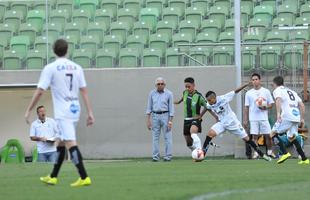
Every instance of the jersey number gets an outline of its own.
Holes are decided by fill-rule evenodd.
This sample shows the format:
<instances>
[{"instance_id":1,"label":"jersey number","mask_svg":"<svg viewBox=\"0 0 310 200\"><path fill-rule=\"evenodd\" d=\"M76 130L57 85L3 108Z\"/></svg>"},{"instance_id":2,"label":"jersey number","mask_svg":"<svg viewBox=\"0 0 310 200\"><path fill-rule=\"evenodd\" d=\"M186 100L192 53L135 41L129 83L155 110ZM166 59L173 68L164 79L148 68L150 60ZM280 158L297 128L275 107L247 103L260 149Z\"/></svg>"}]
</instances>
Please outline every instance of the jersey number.
<instances>
[{"instance_id":1,"label":"jersey number","mask_svg":"<svg viewBox=\"0 0 310 200\"><path fill-rule=\"evenodd\" d=\"M69 73L67 73L66 76L68 76L70 79L70 83L69 90L72 91L73 84L72 86L73 78L73 74Z\"/></svg>"},{"instance_id":2,"label":"jersey number","mask_svg":"<svg viewBox=\"0 0 310 200\"><path fill-rule=\"evenodd\" d=\"M290 100L294 101L295 100L295 96L294 95L291 91L287 91L287 92L289 96Z\"/></svg>"}]
</instances>

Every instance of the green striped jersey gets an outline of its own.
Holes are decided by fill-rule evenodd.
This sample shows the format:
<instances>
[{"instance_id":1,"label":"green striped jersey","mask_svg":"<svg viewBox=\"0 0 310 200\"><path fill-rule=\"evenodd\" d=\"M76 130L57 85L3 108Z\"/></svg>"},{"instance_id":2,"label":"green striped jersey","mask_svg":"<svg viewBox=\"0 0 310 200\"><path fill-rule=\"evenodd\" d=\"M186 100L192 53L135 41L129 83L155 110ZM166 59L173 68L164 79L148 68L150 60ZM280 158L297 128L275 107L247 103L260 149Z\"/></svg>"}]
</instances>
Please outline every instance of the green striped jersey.
<instances>
[{"instance_id":1,"label":"green striped jersey","mask_svg":"<svg viewBox=\"0 0 310 200\"><path fill-rule=\"evenodd\" d=\"M191 118L196 116L200 114L201 106L206 107L206 101L204 97L199 92L195 90L193 94L190 94L186 89L183 93L184 112L184 118Z\"/></svg>"}]
</instances>

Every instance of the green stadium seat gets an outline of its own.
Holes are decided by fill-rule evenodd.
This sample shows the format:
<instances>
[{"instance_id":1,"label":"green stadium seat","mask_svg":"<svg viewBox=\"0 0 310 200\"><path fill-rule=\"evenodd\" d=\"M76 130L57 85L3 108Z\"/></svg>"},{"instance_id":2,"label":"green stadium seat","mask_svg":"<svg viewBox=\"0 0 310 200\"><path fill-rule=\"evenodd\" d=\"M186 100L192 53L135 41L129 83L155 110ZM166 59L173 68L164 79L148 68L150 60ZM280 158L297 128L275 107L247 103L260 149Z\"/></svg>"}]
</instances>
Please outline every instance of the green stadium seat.
<instances>
[{"instance_id":1,"label":"green stadium seat","mask_svg":"<svg viewBox=\"0 0 310 200\"><path fill-rule=\"evenodd\" d=\"M209 19L207 20L203 20L201 24L201 32L205 32L219 34L221 32L222 26L222 25L219 19Z\"/></svg>"},{"instance_id":2,"label":"green stadium seat","mask_svg":"<svg viewBox=\"0 0 310 200\"><path fill-rule=\"evenodd\" d=\"M133 67L137 67L139 66L140 54L138 50L136 49L127 48L123 48L120 50L119 59L119 67L129 68Z\"/></svg>"},{"instance_id":3,"label":"green stadium seat","mask_svg":"<svg viewBox=\"0 0 310 200\"><path fill-rule=\"evenodd\" d=\"M72 58L73 62L77 63L78 64L83 68L91 68L92 66L92 56L93 58L92 52L87 49L83 49L83 48L81 49L76 49L73 53Z\"/></svg>"},{"instance_id":4,"label":"green stadium seat","mask_svg":"<svg viewBox=\"0 0 310 200\"><path fill-rule=\"evenodd\" d=\"M22 14L23 15L23 19L25 19L26 16L29 9L30 7L31 9L31 4L33 3L29 1L14 1L10 2L10 8L11 10L20 11Z\"/></svg>"},{"instance_id":5,"label":"green stadium seat","mask_svg":"<svg viewBox=\"0 0 310 200\"><path fill-rule=\"evenodd\" d=\"M270 21L267 19L262 18L258 18L254 17L255 18L250 19L249 26L251 28L257 28L261 31L264 31L269 28L270 24Z\"/></svg>"},{"instance_id":6,"label":"green stadium seat","mask_svg":"<svg viewBox=\"0 0 310 200\"><path fill-rule=\"evenodd\" d=\"M221 32L219 36L218 42L219 40L219 42L230 43L234 43L234 32Z\"/></svg>"},{"instance_id":7,"label":"green stadium seat","mask_svg":"<svg viewBox=\"0 0 310 200\"><path fill-rule=\"evenodd\" d=\"M96 53L96 67L99 68L108 68L115 67L116 63L116 54L114 50L108 49L98 49Z\"/></svg>"},{"instance_id":8,"label":"green stadium seat","mask_svg":"<svg viewBox=\"0 0 310 200\"><path fill-rule=\"evenodd\" d=\"M205 16L204 11L202 8L196 7L188 7L187 9L186 7L185 14L185 19L189 21L195 21L200 26L202 19L204 19Z\"/></svg>"},{"instance_id":9,"label":"green stadium seat","mask_svg":"<svg viewBox=\"0 0 310 200\"><path fill-rule=\"evenodd\" d=\"M234 32L235 22L235 21L232 17L231 19L227 19L225 22L225 27L224 25L225 31L226 32Z\"/></svg>"},{"instance_id":10,"label":"green stadium seat","mask_svg":"<svg viewBox=\"0 0 310 200\"><path fill-rule=\"evenodd\" d=\"M48 22L48 26L43 26L42 36L47 36L48 33L48 37L54 38L58 38L59 36L63 34L63 29L61 24L49 23Z\"/></svg>"},{"instance_id":11,"label":"green stadium seat","mask_svg":"<svg viewBox=\"0 0 310 200\"><path fill-rule=\"evenodd\" d=\"M294 21L295 26L305 26L303 25L308 26L309 23L310 25L310 17L298 17L297 19L296 17L295 23Z\"/></svg>"},{"instance_id":12,"label":"green stadium seat","mask_svg":"<svg viewBox=\"0 0 310 200\"><path fill-rule=\"evenodd\" d=\"M252 45L244 45L246 46L242 46L242 50L241 53L242 54L241 59L241 63L242 69L244 72L248 72L253 71L256 65L256 59L257 51L257 47Z\"/></svg>"},{"instance_id":13,"label":"green stadium seat","mask_svg":"<svg viewBox=\"0 0 310 200\"><path fill-rule=\"evenodd\" d=\"M149 47L152 49L158 49L163 53L165 53L166 50L169 46L169 39L167 35L159 34L152 34L151 36L150 34L149 43Z\"/></svg>"},{"instance_id":14,"label":"green stadium seat","mask_svg":"<svg viewBox=\"0 0 310 200\"><path fill-rule=\"evenodd\" d=\"M1 152L1 162L8 163L24 163L25 159L24 151L23 147L20 142L16 139L9 139L3 148Z\"/></svg>"},{"instance_id":15,"label":"green stadium seat","mask_svg":"<svg viewBox=\"0 0 310 200\"><path fill-rule=\"evenodd\" d=\"M70 35L76 37L78 40L79 42L81 35L86 33L86 29L82 29L84 28L80 26L80 24L73 22L69 22L71 23L67 23L64 30L64 34L66 35Z\"/></svg>"},{"instance_id":16,"label":"green stadium seat","mask_svg":"<svg viewBox=\"0 0 310 200\"><path fill-rule=\"evenodd\" d=\"M110 27L110 31L111 35L117 35L121 37L123 41L126 41L127 35L129 35L129 31L131 30L130 25L126 22L118 21L116 22L112 22Z\"/></svg>"},{"instance_id":17,"label":"green stadium seat","mask_svg":"<svg viewBox=\"0 0 310 200\"><path fill-rule=\"evenodd\" d=\"M255 29L249 29L248 31L243 34L243 41L249 43L258 42L262 42L265 38L265 32L263 31L255 31Z\"/></svg>"},{"instance_id":18,"label":"green stadium seat","mask_svg":"<svg viewBox=\"0 0 310 200\"><path fill-rule=\"evenodd\" d=\"M67 14L68 12L69 17L71 17L74 5L73 6L73 1L63 0L57 0L56 9L57 10L66 10Z\"/></svg>"},{"instance_id":19,"label":"green stadium seat","mask_svg":"<svg viewBox=\"0 0 310 200\"><path fill-rule=\"evenodd\" d=\"M185 65L185 61L182 53L178 51L180 50L179 49L175 47L171 47L166 50L166 66L183 66Z\"/></svg>"},{"instance_id":20,"label":"green stadium seat","mask_svg":"<svg viewBox=\"0 0 310 200\"><path fill-rule=\"evenodd\" d=\"M37 10L47 11L46 10L46 1L34 1L32 5L32 9ZM56 4L56 0L54 1L48 1L47 3L47 7L49 14L53 8L54 9Z\"/></svg>"},{"instance_id":21,"label":"green stadium seat","mask_svg":"<svg viewBox=\"0 0 310 200\"><path fill-rule=\"evenodd\" d=\"M229 9L228 7L218 6L213 6L210 8L209 15L209 19L218 19L220 21L221 25L221 27L223 27L225 23L225 19L229 16Z\"/></svg>"},{"instance_id":22,"label":"green stadium seat","mask_svg":"<svg viewBox=\"0 0 310 200\"><path fill-rule=\"evenodd\" d=\"M92 22L88 25L87 32L88 35L97 36L100 42L101 44L103 40L103 38L105 34L108 30L105 24L105 23L96 22Z\"/></svg>"},{"instance_id":23,"label":"green stadium seat","mask_svg":"<svg viewBox=\"0 0 310 200\"><path fill-rule=\"evenodd\" d=\"M45 50L45 52L52 48L53 44L55 40L55 38L48 36L50 37L42 36L37 36L35 39L34 45L34 49L40 52L44 52Z\"/></svg>"},{"instance_id":24,"label":"green stadium seat","mask_svg":"<svg viewBox=\"0 0 310 200\"><path fill-rule=\"evenodd\" d=\"M254 7L254 6L256 2L252 0L241 0L241 6L245 6L249 8L250 8L250 14L251 16L253 11Z\"/></svg>"},{"instance_id":25,"label":"green stadium seat","mask_svg":"<svg viewBox=\"0 0 310 200\"><path fill-rule=\"evenodd\" d=\"M146 23L151 24L152 28L152 30L155 30L156 25L159 18L159 12L157 8L142 8L140 11L140 16L139 14L140 21L142 21Z\"/></svg>"},{"instance_id":26,"label":"green stadium seat","mask_svg":"<svg viewBox=\"0 0 310 200\"><path fill-rule=\"evenodd\" d=\"M74 51L74 50L78 48L78 44L79 44L80 37L78 37L75 35L67 35L63 38L67 41L68 45L68 54L69 58L71 58Z\"/></svg>"},{"instance_id":27,"label":"green stadium seat","mask_svg":"<svg viewBox=\"0 0 310 200\"><path fill-rule=\"evenodd\" d=\"M294 45L286 45L283 52L283 60L284 68L290 70L299 70L303 68L303 45L298 45L292 44Z\"/></svg>"},{"instance_id":28,"label":"green stadium seat","mask_svg":"<svg viewBox=\"0 0 310 200\"><path fill-rule=\"evenodd\" d=\"M14 35L15 31L15 26L11 24L5 24L7 23L1 24L0 22L0 37L5 47L8 46L11 38Z\"/></svg>"},{"instance_id":29,"label":"green stadium seat","mask_svg":"<svg viewBox=\"0 0 310 200\"><path fill-rule=\"evenodd\" d=\"M196 33L197 33L199 28L199 24L196 21L184 20L180 22L179 27L179 33L181 33L188 34L192 36L192 40L196 37Z\"/></svg>"},{"instance_id":30,"label":"green stadium seat","mask_svg":"<svg viewBox=\"0 0 310 200\"><path fill-rule=\"evenodd\" d=\"M310 39L309 36L309 31L307 30L296 30L289 32L289 41L308 41Z\"/></svg>"},{"instance_id":31,"label":"green stadium seat","mask_svg":"<svg viewBox=\"0 0 310 200\"><path fill-rule=\"evenodd\" d=\"M183 17L183 14L181 10L179 9L181 8L170 7L166 7L168 8L164 8L163 11L162 18L164 21L168 21L172 23L179 24L179 21L181 21Z\"/></svg>"},{"instance_id":32,"label":"green stadium seat","mask_svg":"<svg viewBox=\"0 0 310 200\"><path fill-rule=\"evenodd\" d=\"M276 9L277 4L277 0L261 0L260 5L261 6L267 6L272 7L273 11L277 10Z\"/></svg>"},{"instance_id":33,"label":"green stadium seat","mask_svg":"<svg viewBox=\"0 0 310 200\"><path fill-rule=\"evenodd\" d=\"M296 15L298 12L298 8L296 4L281 4L283 5L279 5L279 8L278 6L277 11L278 17L295 19Z\"/></svg>"},{"instance_id":34,"label":"green stadium seat","mask_svg":"<svg viewBox=\"0 0 310 200\"><path fill-rule=\"evenodd\" d=\"M139 35L130 35L127 39L126 47L129 48L133 49L137 49L141 54L143 50L147 45L147 39L146 37L142 37Z\"/></svg>"},{"instance_id":35,"label":"green stadium seat","mask_svg":"<svg viewBox=\"0 0 310 200\"><path fill-rule=\"evenodd\" d=\"M163 53L160 49L146 48L148 49L144 49L143 52L142 66L145 67L160 67L162 64L162 57Z\"/></svg>"},{"instance_id":36,"label":"green stadium seat","mask_svg":"<svg viewBox=\"0 0 310 200\"><path fill-rule=\"evenodd\" d=\"M231 5L231 0L214 0L214 5L216 6L229 7L230 9Z\"/></svg>"},{"instance_id":37,"label":"green stadium seat","mask_svg":"<svg viewBox=\"0 0 310 200\"><path fill-rule=\"evenodd\" d=\"M4 23L9 24L10 24L14 25L15 29L15 31L18 30L19 27L23 19L24 19L23 15L21 11L13 10L7 10L4 15Z\"/></svg>"},{"instance_id":38,"label":"green stadium seat","mask_svg":"<svg viewBox=\"0 0 310 200\"><path fill-rule=\"evenodd\" d=\"M302 5L300 9L300 15L301 17L310 18L310 3L308 3L303 5Z\"/></svg>"},{"instance_id":39,"label":"green stadium seat","mask_svg":"<svg viewBox=\"0 0 310 200\"><path fill-rule=\"evenodd\" d=\"M118 15L118 21L120 22L127 23L130 27L131 28L132 28L134 23L137 21L138 15L136 11L129 8L121 8L120 10L119 8Z\"/></svg>"},{"instance_id":40,"label":"green stadium seat","mask_svg":"<svg viewBox=\"0 0 310 200\"><path fill-rule=\"evenodd\" d=\"M274 10L272 6L266 5L258 5L260 6L255 6L254 9L253 14L255 18L259 18L268 20L270 23L272 19L274 14Z\"/></svg>"},{"instance_id":41,"label":"green stadium seat","mask_svg":"<svg viewBox=\"0 0 310 200\"><path fill-rule=\"evenodd\" d=\"M97 0L79 0L80 2L80 9L83 10L84 10L91 14L91 18L94 19L96 9L99 4L99 1Z\"/></svg>"},{"instance_id":42,"label":"green stadium seat","mask_svg":"<svg viewBox=\"0 0 310 200\"><path fill-rule=\"evenodd\" d=\"M266 36L266 41L273 42L283 42L287 41L288 37L288 33L285 31L271 30L273 31L268 32Z\"/></svg>"},{"instance_id":43,"label":"green stadium seat","mask_svg":"<svg viewBox=\"0 0 310 200\"><path fill-rule=\"evenodd\" d=\"M83 49L87 50L87 52L90 52L93 58L94 56L95 58L96 50L101 47L100 42L100 40L98 36L96 35L89 35L85 36L82 36L80 42L80 48Z\"/></svg>"},{"instance_id":44,"label":"green stadium seat","mask_svg":"<svg viewBox=\"0 0 310 200\"><path fill-rule=\"evenodd\" d=\"M196 37L196 42L199 43L213 43L218 41L218 34L213 32L213 31L209 32L205 32L199 33Z\"/></svg>"},{"instance_id":45,"label":"green stadium seat","mask_svg":"<svg viewBox=\"0 0 310 200\"><path fill-rule=\"evenodd\" d=\"M36 26L35 26L30 23L24 23L20 25L19 31L19 35L24 35L29 37L30 42L31 46L34 42L36 36L39 31Z\"/></svg>"},{"instance_id":46,"label":"green stadium seat","mask_svg":"<svg viewBox=\"0 0 310 200\"><path fill-rule=\"evenodd\" d=\"M3 54L3 68L6 70L17 70L22 69L22 64L24 56L20 56L22 55L14 50L5 50Z\"/></svg>"},{"instance_id":47,"label":"green stadium seat","mask_svg":"<svg viewBox=\"0 0 310 200\"><path fill-rule=\"evenodd\" d=\"M233 46L216 46L218 47L214 47L213 52L212 58L213 62L213 65L232 65L233 63Z\"/></svg>"},{"instance_id":48,"label":"green stadium seat","mask_svg":"<svg viewBox=\"0 0 310 200\"><path fill-rule=\"evenodd\" d=\"M123 7L126 8L130 8L128 9L133 10L134 10L137 14L142 6L142 1L140 0L123 0Z\"/></svg>"},{"instance_id":49,"label":"green stadium seat","mask_svg":"<svg viewBox=\"0 0 310 200\"><path fill-rule=\"evenodd\" d=\"M293 18L289 18L277 17L278 18L274 18L272 23L272 27L274 28L286 26L292 26L293 24Z\"/></svg>"},{"instance_id":50,"label":"green stadium seat","mask_svg":"<svg viewBox=\"0 0 310 200\"><path fill-rule=\"evenodd\" d=\"M179 48L181 52L182 51L187 51L189 48L189 46L180 46L183 45L187 45L192 43L193 42L193 38L192 35L184 33L176 33L178 34L174 34L172 38L173 46Z\"/></svg>"},{"instance_id":51,"label":"green stadium seat","mask_svg":"<svg viewBox=\"0 0 310 200\"><path fill-rule=\"evenodd\" d=\"M169 40L171 40L172 36L176 31L177 30L177 26L176 24L171 22L172 21L160 21L157 23L157 27L156 30L157 34L166 35L168 36Z\"/></svg>"},{"instance_id":52,"label":"green stadium seat","mask_svg":"<svg viewBox=\"0 0 310 200\"><path fill-rule=\"evenodd\" d=\"M146 7L149 8L157 8L159 13L159 17L160 16L162 15L162 11L166 4L166 0L146 0Z\"/></svg>"},{"instance_id":53,"label":"green stadium seat","mask_svg":"<svg viewBox=\"0 0 310 200\"><path fill-rule=\"evenodd\" d=\"M210 52L210 47L201 47L197 46L199 47L194 47L190 48L189 54L193 59L189 59L189 66L201 66L201 64L206 65L210 64L209 63L208 59L210 55L211 51ZM196 59L198 61L195 61ZM194 58L195 60L193 60Z\"/></svg>"},{"instance_id":54,"label":"green stadium seat","mask_svg":"<svg viewBox=\"0 0 310 200\"><path fill-rule=\"evenodd\" d=\"M139 22L134 23L133 30L133 34L135 35L139 35L141 37L145 37L147 40L148 42L151 31L151 29L152 29L150 24L146 24L148 23L137 21Z\"/></svg>"},{"instance_id":55,"label":"green stadium seat","mask_svg":"<svg viewBox=\"0 0 310 200\"><path fill-rule=\"evenodd\" d=\"M98 22L102 24L103 23L105 24L107 28L109 28L113 18L113 14L111 10L103 9L98 9L100 10L96 10L95 15L95 22Z\"/></svg>"},{"instance_id":56,"label":"green stadium seat","mask_svg":"<svg viewBox=\"0 0 310 200\"><path fill-rule=\"evenodd\" d=\"M114 19L117 15L117 11L121 4L122 4L122 0L116 0L110 1L112 0L102 0L101 6L102 8L107 10L112 11L113 17Z\"/></svg>"},{"instance_id":57,"label":"green stadium seat","mask_svg":"<svg viewBox=\"0 0 310 200\"><path fill-rule=\"evenodd\" d=\"M179 8L182 12L184 14L185 9L187 6L188 3L189 5L189 0L168 0L168 3L169 7Z\"/></svg>"},{"instance_id":58,"label":"green stadium seat","mask_svg":"<svg viewBox=\"0 0 310 200\"><path fill-rule=\"evenodd\" d=\"M43 26L43 24L45 21L45 11L41 10L30 10L27 15L27 23L30 23L37 28L37 30L41 31Z\"/></svg>"},{"instance_id":59,"label":"green stadium seat","mask_svg":"<svg viewBox=\"0 0 310 200\"><path fill-rule=\"evenodd\" d=\"M193 7L197 7L201 9L202 9L204 14L208 12L210 5L210 1L208 0L192 0L191 2L191 6Z\"/></svg>"},{"instance_id":60,"label":"green stadium seat","mask_svg":"<svg viewBox=\"0 0 310 200\"><path fill-rule=\"evenodd\" d=\"M78 24L84 31L88 25L89 21L90 23L91 17L91 13L90 13L86 10L80 9L78 10L74 10L72 14L72 20L73 22Z\"/></svg>"},{"instance_id":61,"label":"green stadium seat","mask_svg":"<svg viewBox=\"0 0 310 200\"><path fill-rule=\"evenodd\" d=\"M56 10L54 11L49 14L50 22L51 23L58 25L56 26L61 25L62 29L63 29L65 25L69 20L70 16L69 18L69 12L66 10Z\"/></svg>"},{"instance_id":62,"label":"green stadium seat","mask_svg":"<svg viewBox=\"0 0 310 200\"><path fill-rule=\"evenodd\" d=\"M10 41L10 50L12 50L17 51L15 52L23 57L25 57L25 56L30 46L30 41L29 36L20 35L18 36L13 36Z\"/></svg>"},{"instance_id":63,"label":"green stadium seat","mask_svg":"<svg viewBox=\"0 0 310 200\"><path fill-rule=\"evenodd\" d=\"M0 23L3 22L3 18L7 7L9 6L9 2L6 2L0 1Z\"/></svg>"},{"instance_id":64,"label":"green stadium seat","mask_svg":"<svg viewBox=\"0 0 310 200\"><path fill-rule=\"evenodd\" d=\"M275 71L279 66L280 61L281 47L277 45L266 45L262 47L260 51L260 67L265 71Z\"/></svg>"},{"instance_id":65,"label":"green stadium seat","mask_svg":"<svg viewBox=\"0 0 310 200\"><path fill-rule=\"evenodd\" d=\"M253 7L251 7L247 5L242 5L241 3L241 9L240 7L241 13L241 27L246 27L248 25L250 17L252 14ZM232 10L232 18L234 18L234 10ZM244 3L243 1L242 3Z\"/></svg>"},{"instance_id":66,"label":"green stadium seat","mask_svg":"<svg viewBox=\"0 0 310 200\"><path fill-rule=\"evenodd\" d=\"M104 37L104 41L103 45L105 49L109 49L109 50L114 52L116 56L117 55L118 55L120 49L124 43L124 41L122 37L118 35L108 35Z\"/></svg>"},{"instance_id":67,"label":"green stadium seat","mask_svg":"<svg viewBox=\"0 0 310 200\"><path fill-rule=\"evenodd\" d=\"M32 50L28 51L26 58L26 68L29 69L43 69L43 68L46 63L46 48L44 51L40 51L36 49L34 50Z\"/></svg>"}]
</instances>

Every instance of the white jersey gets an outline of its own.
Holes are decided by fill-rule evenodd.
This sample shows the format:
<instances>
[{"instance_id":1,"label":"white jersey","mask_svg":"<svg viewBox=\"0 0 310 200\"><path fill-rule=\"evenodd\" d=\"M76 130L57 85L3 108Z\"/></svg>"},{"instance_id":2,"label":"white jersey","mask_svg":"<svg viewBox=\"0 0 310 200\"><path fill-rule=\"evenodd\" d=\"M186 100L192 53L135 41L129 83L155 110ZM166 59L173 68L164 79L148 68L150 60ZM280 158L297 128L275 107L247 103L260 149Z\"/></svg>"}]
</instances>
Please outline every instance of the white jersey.
<instances>
[{"instance_id":1,"label":"white jersey","mask_svg":"<svg viewBox=\"0 0 310 200\"><path fill-rule=\"evenodd\" d=\"M38 119L34 121L31 125L30 132L30 137L34 136L39 137L44 137L48 139L58 137L59 135L59 130L55 121L56 120L54 120L50 118L46 118L45 122L43 123ZM37 143L37 147L38 153L56 152L56 145L55 143L51 143L39 141Z\"/></svg>"},{"instance_id":2,"label":"white jersey","mask_svg":"<svg viewBox=\"0 0 310 200\"><path fill-rule=\"evenodd\" d=\"M83 70L79 65L73 62L66 58L59 58L55 61L45 66L43 70L37 87L42 89L47 90L50 85L51 90L54 108L54 115L55 119L67 119L75 121L79 121L80 112L79 93L79 89L86 87L86 83Z\"/></svg>"},{"instance_id":3,"label":"white jersey","mask_svg":"<svg viewBox=\"0 0 310 200\"><path fill-rule=\"evenodd\" d=\"M253 88L247 92L246 91L245 100L245 106L248 106L249 108L249 120L251 121L255 121L268 120L268 110L262 110L257 106L256 101L259 97L266 99L268 105L274 103L274 101L272 97L271 92L267 89L263 87L261 87L261 88L257 90Z\"/></svg>"},{"instance_id":4,"label":"white jersey","mask_svg":"<svg viewBox=\"0 0 310 200\"><path fill-rule=\"evenodd\" d=\"M222 124L227 127L230 127L230 129L238 129L240 123L235 114L232 110L229 104L229 102L231 102L236 93L233 91L221 96L217 96L217 101L215 104L211 105L208 103L207 104L207 109L211 110L212 111L217 115L220 122Z\"/></svg>"},{"instance_id":5,"label":"white jersey","mask_svg":"<svg viewBox=\"0 0 310 200\"><path fill-rule=\"evenodd\" d=\"M296 92L284 86L279 86L273 91L273 95L275 99L280 98L281 100L281 116L283 120L285 120L295 122L300 122L300 116L299 103L303 101L301 99Z\"/></svg>"}]
</instances>

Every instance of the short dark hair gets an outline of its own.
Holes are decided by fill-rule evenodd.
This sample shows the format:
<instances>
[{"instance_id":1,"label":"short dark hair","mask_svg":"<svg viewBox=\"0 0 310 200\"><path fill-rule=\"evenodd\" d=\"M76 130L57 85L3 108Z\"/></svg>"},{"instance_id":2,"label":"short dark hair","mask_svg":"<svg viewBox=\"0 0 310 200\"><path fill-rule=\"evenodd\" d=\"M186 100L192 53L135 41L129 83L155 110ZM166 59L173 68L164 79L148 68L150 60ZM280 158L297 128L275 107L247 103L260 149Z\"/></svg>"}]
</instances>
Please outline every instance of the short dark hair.
<instances>
[{"instance_id":1,"label":"short dark hair","mask_svg":"<svg viewBox=\"0 0 310 200\"><path fill-rule=\"evenodd\" d=\"M273 83L274 83L278 86L280 86L284 85L284 80L282 76L276 76L275 78L274 76Z\"/></svg>"},{"instance_id":2,"label":"short dark hair","mask_svg":"<svg viewBox=\"0 0 310 200\"><path fill-rule=\"evenodd\" d=\"M208 91L205 96L207 98L211 96L212 95L216 96L216 93L213 91Z\"/></svg>"},{"instance_id":3,"label":"short dark hair","mask_svg":"<svg viewBox=\"0 0 310 200\"><path fill-rule=\"evenodd\" d=\"M192 83L192 85L195 81L194 82L194 78L190 77L187 77L186 79L185 77L184 83Z\"/></svg>"},{"instance_id":4,"label":"short dark hair","mask_svg":"<svg viewBox=\"0 0 310 200\"><path fill-rule=\"evenodd\" d=\"M66 55L67 53L68 48L68 44L66 40L62 39L57 39L59 40L56 40L53 46L53 50L55 54L59 57L62 57Z\"/></svg>"},{"instance_id":5,"label":"short dark hair","mask_svg":"<svg viewBox=\"0 0 310 200\"><path fill-rule=\"evenodd\" d=\"M253 73L251 76L252 79L254 76L257 76L260 81L261 77L260 74L256 73Z\"/></svg>"},{"instance_id":6,"label":"short dark hair","mask_svg":"<svg viewBox=\"0 0 310 200\"><path fill-rule=\"evenodd\" d=\"M38 106L36 109L37 113L40 111L38 110L45 107L42 105Z\"/></svg>"}]
</instances>

